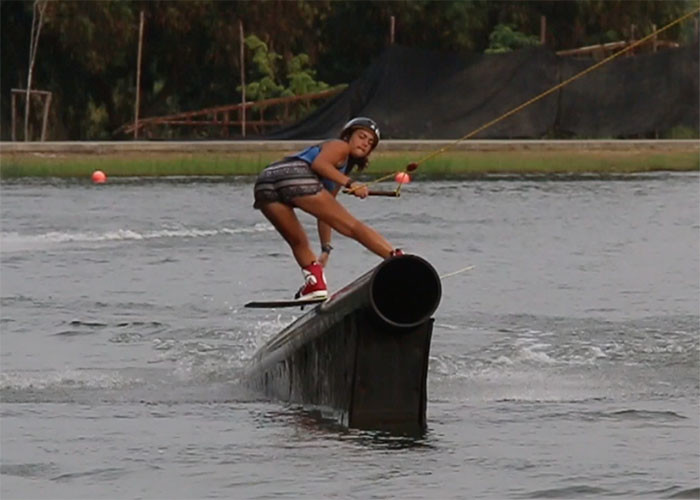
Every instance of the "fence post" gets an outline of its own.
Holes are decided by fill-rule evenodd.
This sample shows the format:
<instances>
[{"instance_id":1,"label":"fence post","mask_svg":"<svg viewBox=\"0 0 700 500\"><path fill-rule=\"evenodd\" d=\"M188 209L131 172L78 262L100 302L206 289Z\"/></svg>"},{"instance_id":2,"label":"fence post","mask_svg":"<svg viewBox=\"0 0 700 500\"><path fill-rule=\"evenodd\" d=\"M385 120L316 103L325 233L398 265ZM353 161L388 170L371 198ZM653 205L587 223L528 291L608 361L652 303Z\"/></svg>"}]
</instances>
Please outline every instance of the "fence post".
<instances>
[{"instance_id":1,"label":"fence post","mask_svg":"<svg viewBox=\"0 0 700 500\"><path fill-rule=\"evenodd\" d=\"M543 46L547 45L546 44L546 16L542 15L540 18L540 44Z\"/></svg>"},{"instance_id":2,"label":"fence post","mask_svg":"<svg viewBox=\"0 0 700 500\"><path fill-rule=\"evenodd\" d=\"M629 33L629 39L628 43L631 44L635 42L635 34L636 28L635 24L631 24L630 26ZM636 49L626 53L625 57L631 57L633 56Z\"/></svg>"},{"instance_id":3,"label":"fence post","mask_svg":"<svg viewBox=\"0 0 700 500\"><path fill-rule=\"evenodd\" d=\"M144 12L142 9L140 13L139 32L139 36L137 56L137 65L136 88L135 113L134 124L134 139L138 139L139 128L138 119L139 121L140 98L140 83L141 75L142 53L143 32L144 26Z\"/></svg>"},{"instance_id":4,"label":"fence post","mask_svg":"<svg viewBox=\"0 0 700 500\"><path fill-rule=\"evenodd\" d=\"M391 15L393 16L390 16L390 33L389 42L392 46L395 42L395 16Z\"/></svg>"},{"instance_id":5,"label":"fence post","mask_svg":"<svg viewBox=\"0 0 700 500\"><path fill-rule=\"evenodd\" d=\"M241 90L241 131L242 137L246 137L246 98L245 75L244 41L244 34L243 23L239 19L240 54L240 68Z\"/></svg>"},{"instance_id":6,"label":"fence post","mask_svg":"<svg viewBox=\"0 0 700 500\"><path fill-rule=\"evenodd\" d=\"M52 98L52 93L50 92L45 95L42 126L41 137L40 141L45 143L47 128L49 111Z\"/></svg>"},{"instance_id":7,"label":"fence post","mask_svg":"<svg viewBox=\"0 0 700 500\"><path fill-rule=\"evenodd\" d=\"M31 99L31 89L33 76L33 72L41 29L43 22L43 16L47 6L48 2L46 1L35 0L33 7L32 25L30 39L30 58L28 70L24 123L24 142L29 141L29 118Z\"/></svg>"},{"instance_id":8,"label":"fence post","mask_svg":"<svg viewBox=\"0 0 700 500\"><path fill-rule=\"evenodd\" d=\"M14 143L16 140L16 121L17 117L16 102L16 93L11 91L11 118L12 126L11 135L11 139Z\"/></svg>"}]
</instances>

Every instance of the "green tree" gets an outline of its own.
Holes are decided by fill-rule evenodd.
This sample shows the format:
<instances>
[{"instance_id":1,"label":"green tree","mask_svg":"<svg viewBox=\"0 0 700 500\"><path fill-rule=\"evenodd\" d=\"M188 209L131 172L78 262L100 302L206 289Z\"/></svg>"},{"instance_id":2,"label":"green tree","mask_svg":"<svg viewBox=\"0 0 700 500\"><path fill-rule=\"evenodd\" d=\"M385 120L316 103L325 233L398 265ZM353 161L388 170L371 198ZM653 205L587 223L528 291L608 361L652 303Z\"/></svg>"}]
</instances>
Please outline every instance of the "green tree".
<instances>
[{"instance_id":1,"label":"green tree","mask_svg":"<svg viewBox=\"0 0 700 500\"><path fill-rule=\"evenodd\" d=\"M246 91L247 99L251 101L262 100L280 96L284 90L283 86L277 83L276 66L281 57L273 51L269 50L267 45L254 35L249 35L245 40L246 47L253 52L252 62L256 73L255 80L246 85ZM240 90L241 86L236 88Z\"/></svg>"},{"instance_id":2,"label":"green tree","mask_svg":"<svg viewBox=\"0 0 700 500\"><path fill-rule=\"evenodd\" d=\"M329 85L324 82L316 80L316 72L310 65L310 57L306 54L298 54L291 59L287 65L287 75L286 75L288 86L283 93L283 95L300 95L309 93L318 92L328 89Z\"/></svg>"},{"instance_id":3,"label":"green tree","mask_svg":"<svg viewBox=\"0 0 700 500\"><path fill-rule=\"evenodd\" d=\"M503 24L498 24L489 37L490 44L484 53L502 53L524 48L536 46L540 44L539 38L535 36L525 34L515 30L511 26Z\"/></svg>"},{"instance_id":4,"label":"green tree","mask_svg":"<svg viewBox=\"0 0 700 500\"><path fill-rule=\"evenodd\" d=\"M182 2L162 0L52 0L47 7L33 78L33 88L52 91L51 139L87 140L109 138L118 127L133 120L139 12L143 10L146 17L141 85L141 116L156 116L240 101L239 21L248 34L255 33L269 55L275 53L269 82L261 83L267 75L248 59L246 81L259 82L258 95L291 95L323 89L324 82L334 85L353 81L388 47L390 16L396 18L396 44L440 51L485 51L490 47L492 33L506 34L504 25L530 39L538 38L541 15L547 19L547 46L556 50L629 37L632 24L637 38L651 32L653 25L660 27L698 6L698 0L647 1L643 0L511 1L461 0L361 1L339 0L281 0L237 1L197 0ZM0 132L6 141L10 135L10 89L26 86L33 0L0 1ZM662 36L666 39L694 43L693 22L674 27ZM514 43L500 41L500 45L515 48Z\"/></svg>"},{"instance_id":5,"label":"green tree","mask_svg":"<svg viewBox=\"0 0 700 500\"><path fill-rule=\"evenodd\" d=\"M254 80L246 84L246 99L252 101L257 101L279 97L295 96L320 91L329 88L328 84L316 80L316 71L309 66L311 60L307 54L299 54L292 57L286 63L286 72L282 74L281 68L283 60L282 56L269 49L267 45L255 35L249 35L245 40L246 47L253 52L252 60ZM314 107L306 103L296 106L292 116L297 118L311 111ZM241 90L240 84L236 89ZM281 109L278 114L282 113Z\"/></svg>"}]
</instances>

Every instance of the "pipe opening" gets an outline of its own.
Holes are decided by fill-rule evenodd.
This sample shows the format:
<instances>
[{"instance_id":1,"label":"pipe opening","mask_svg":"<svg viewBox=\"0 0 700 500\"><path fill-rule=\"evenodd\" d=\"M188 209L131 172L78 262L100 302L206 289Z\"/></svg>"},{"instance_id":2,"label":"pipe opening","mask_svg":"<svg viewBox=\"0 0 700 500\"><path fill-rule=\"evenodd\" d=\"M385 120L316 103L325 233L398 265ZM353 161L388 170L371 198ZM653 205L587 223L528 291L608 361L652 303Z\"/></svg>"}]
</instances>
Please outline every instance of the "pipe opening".
<instances>
[{"instance_id":1,"label":"pipe opening","mask_svg":"<svg viewBox=\"0 0 700 500\"><path fill-rule=\"evenodd\" d=\"M410 327L415 326L429 319L439 305L441 294L441 285L439 277L434 269L428 262L421 258L413 255L406 255L387 260L377 268L370 286L370 301L375 311L381 319L393 326L404 327Z\"/></svg>"}]
</instances>

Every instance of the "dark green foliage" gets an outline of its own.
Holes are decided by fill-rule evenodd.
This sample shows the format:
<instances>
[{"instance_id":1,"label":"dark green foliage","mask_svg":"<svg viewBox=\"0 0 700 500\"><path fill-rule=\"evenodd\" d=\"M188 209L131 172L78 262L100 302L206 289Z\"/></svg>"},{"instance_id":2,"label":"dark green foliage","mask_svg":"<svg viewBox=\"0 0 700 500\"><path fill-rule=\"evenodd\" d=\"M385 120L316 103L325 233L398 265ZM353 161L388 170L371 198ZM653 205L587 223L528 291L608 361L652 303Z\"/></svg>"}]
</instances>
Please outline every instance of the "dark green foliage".
<instances>
[{"instance_id":1,"label":"dark green foliage","mask_svg":"<svg viewBox=\"0 0 700 500\"><path fill-rule=\"evenodd\" d=\"M146 16L141 85L141 117L150 117L234 103L240 101L239 21L243 21L246 35L255 35L279 64L272 82L280 86L279 96L321 90L323 82L333 85L352 82L388 45L390 16L396 20L396 44L445 51L486 51L493 33L508 34L498 25L507 26L529 43L539 39L540 16L547 16L547 47L559 49L629 37L632 24L637 37L649 33L654 25L660 27L699 5L696 0L644 1L605 0L504 2L479 0L346 1L278 0L240 1L193 0L183 1L150 0L53 0L49 3L38 47L32 88L53 91L49 139L91 140L112 138L119 127L133 119L134 109L139 12L143 10ZM0 134L4 141L10 138L10 89L26 87L33 1L3 0L0 4L1 99ZM664 38L690 43L694 35L692 21L669 31ZM261 82L258 65L253 64L254 50L247 49L247 83ZM501 46L518 47L521 40L507 39Z\"/></svg>"},{"instance_id":2,"label":"dark green foliage","mask_svg":"<svg viewBox=\"0 0 700 500\"><path fill-rule=\"evenodd\" d=\"M522 33L514 29L510 25L498 24L489 37L490 42L489 46L484 53L502 53L539 45L539 39L534 36Z\"/></svg>"}]
</instances>

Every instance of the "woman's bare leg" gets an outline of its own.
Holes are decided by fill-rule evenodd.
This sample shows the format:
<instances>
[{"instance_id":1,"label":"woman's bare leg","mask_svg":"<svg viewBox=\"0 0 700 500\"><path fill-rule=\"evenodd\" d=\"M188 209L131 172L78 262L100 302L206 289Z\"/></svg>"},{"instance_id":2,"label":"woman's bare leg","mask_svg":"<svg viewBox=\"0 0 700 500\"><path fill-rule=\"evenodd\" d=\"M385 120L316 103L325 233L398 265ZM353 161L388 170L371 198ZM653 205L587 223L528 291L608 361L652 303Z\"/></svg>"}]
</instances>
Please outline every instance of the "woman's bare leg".
<instances>
[{"instance_id":1,"label":"woman's bare leg","mask_svg":"<svg viewBox=\"0 0 700 500\"><path fill-rule=\"evenodd\" d=\"M358 220L349 212L327 191L323 189L318 194L296 197L292 201L297 207L325 222L338 232L359 242L369 250L383 258L389 257L393 248L389 242L375 230Z\"/></svg>"},{"instance_id":2,"label":"woman's bare leg","mask_svg":"<svg viewBox=\"0 0 700 500\"><path fill-rule=\"evenodd\" d=\"M316 256L311 249L308 238L292 207L280 202L269 202L262 205L260 208L263 214L269 220L290 246L297 262L302 268L307 266L316 260Z\"/></svg>"}]
</instances>

